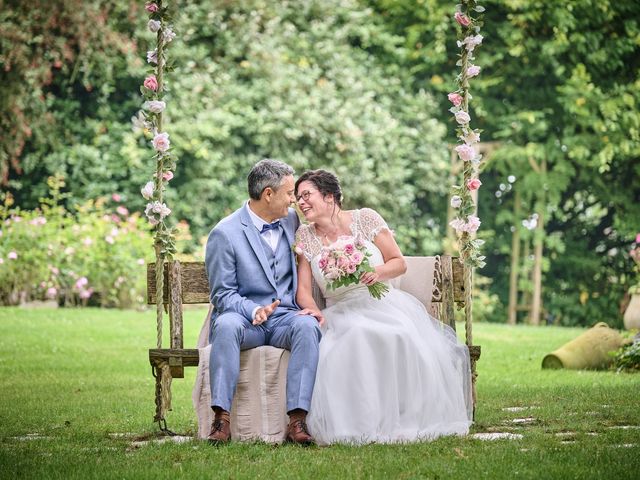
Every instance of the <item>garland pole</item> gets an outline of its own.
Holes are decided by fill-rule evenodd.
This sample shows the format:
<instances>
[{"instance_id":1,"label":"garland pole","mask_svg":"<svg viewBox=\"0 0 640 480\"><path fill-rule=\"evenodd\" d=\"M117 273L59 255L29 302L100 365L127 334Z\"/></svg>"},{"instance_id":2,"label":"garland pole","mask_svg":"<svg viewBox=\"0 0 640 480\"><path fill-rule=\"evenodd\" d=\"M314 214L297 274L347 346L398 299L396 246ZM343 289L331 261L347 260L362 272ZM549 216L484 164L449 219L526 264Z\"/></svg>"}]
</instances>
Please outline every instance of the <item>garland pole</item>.
<instances>
[{"instance_id":1,"label":"garland pole","mask_svg":"<svg viewBox=\"0 0 640 480\"><path fill-rule=\"evenodd\" d=\"M156 35L156 48L147 52L147 61L151 68L151 72L145 79L140 89L145 101L137 119L144 128L145 132L151 132L156 163L152 181L148 182L141 190L142 196L149 201L144 211L150 224L155 230L154 238L157 334L157 348L162 348L162 332L164 301L164 268L165 260L171 260L175 251L175 230L167 227L165 220L171 212L164 202L164 191L173 176L176 160L170 149L169 134L163 131L163 112L166 108L165 95L167 90L164 79L164 72L172 70L167 61L166 46L176 37L169 24L170 18L167 6L160 0L153 2L147 2L144 7L149 16L148 29ZM166 431L165 413L170 407L170 392L171 378L168 364L154 369L156 380L156 413L153 420L159 422L161 430Z\"/></svg>"},{"instance_id":2,"label":"garland pole","mask_svg":"<svg viewBox=\"0 0 640 480\"><path fill-rule=\"evenodd\" d=\"M479 169L482 158L477 148L481 131L471 128L471 117L469 113L469 104L472 97L470 93L470 80L480 74L481 68L474 64L474 50L483 42L483 37L480 33L482 13L486 10L475 0L461 0L454 14L454 20L459 24L457 45L460 49L459 58L456 64L462 70L456 78L457 89L447 95L453 105L450 110L454 117L458 126L456 130L458 144L454 149L464 164L462 184L452 186L451 206L457 210L457 217L449 223L457 233L460 259L464 266L463 280L465 301L465 330L466 344L472 347L473 280L474 268L483 268L485 258L480 251L483 241L475 238L475 234L481 224L472 192L477 191L482 184L478 176ZM472 383L472 393L474 409L476 400L475 380L477 375L475 361L471 362Z\"/></svg>"}]
</instances>

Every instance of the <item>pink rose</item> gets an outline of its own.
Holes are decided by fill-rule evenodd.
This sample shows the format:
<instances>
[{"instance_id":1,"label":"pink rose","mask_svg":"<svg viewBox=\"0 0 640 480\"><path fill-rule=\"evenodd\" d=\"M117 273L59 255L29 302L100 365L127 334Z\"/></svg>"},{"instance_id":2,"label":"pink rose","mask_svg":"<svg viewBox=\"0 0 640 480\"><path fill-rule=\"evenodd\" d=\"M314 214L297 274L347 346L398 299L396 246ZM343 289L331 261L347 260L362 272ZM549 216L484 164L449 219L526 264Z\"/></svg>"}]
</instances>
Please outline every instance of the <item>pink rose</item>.
<instances>
[{"instance_id":1,"label":"pink rose","mask_svg":"<svg viewBox=\"0 0 640 480\"><path fill-rule=\"evenodd\" d=\"M170 145L169 134L165 132L163 132L155 135L155 136L152 142L155 150L159 152L165 152L169 149Z\"/></svg>"},{"instance_id":2,"label":"pink rose","mask_svg":"<svg viewBox=\"0 0 640 480\"><path fill-rule=\"evenodd\" d=\"M57 290L55 287L51 287L47 289L46 293L46 297L50 299L54 299L57 295Z\"/></svg>"},{"instance_id":3,"label":"pink rose","mask_svg":"<svg viewBox=\"0 0 640 480\"><path fill-rule=\"evenodd\" d=\"M460 106L463 100L463 97L457 93L449 93L448 95L448 99L455 107Z\"/></svg>"},{"instance_id":4,"label":"pink rose","mask_svg":"<svg viewBox=\"0 0 640 480\"><path fill-rule=\"evenodd\" d=\"M121 195L114 193L111 197L113 201L118 202L122 201L121 200Z\"/></svg>"},{"instance_id":5,"label":"pink rose","mask_svg":"<svg viewBox=\"0 0 640 480\"><path fill-rule=\"evenodd\" d=\"M323 270L327 267L328 263L328 261L326 257L321 257L318 264L320 269Z\"/></svg>"},{"instance_id":6,"label":"pink rose","mask_svg":"<svg viewBox=\"0 0 640 480\"><path fill-rule=\"evenodd\" d=\"M14 260L18 258L18 256L17 252L13 251L11 251L7 254L7 258L11 260Z\"/></svg>"},{"instance_id":7,"label":"pink rose","mask_svg":"<svg viewBox=\"0 0 640 480\"><path fill-rule=\"evenodd\" d=\"M158 5L156 3L152 2L145 4L145 10L150 13L154 13L158 11L159 9Z\"/></svg>"},{"instance_id":8,"label":"pink rose","mask_svg":"<svg viewBox=\"0 0 640 480\"><path fill-rule=\"evenodd\" d=\"M481 71L481 67L473 65L472 65L468 67L466 71L468 77L473 77L477 76L480 72Z\"/></svg>"},{"instance_id":9,"label":"pink rose","mask_svg":"<svg viewBox=\"0 0 640 480\"><path fill-rule=\"evenodd\" d=\"M168 181L172 180L174 176L174 174L170 171L166 171L168 172L164 172L162 176L163 180Z\"/></svg>"},{"instance_id":10,"label":"pink rose","mask_svg":"<svg viewBox=\"0 0 640 480\"><path fill-rule=\"evenodd\" d=\"M460 12L456 12L454 15L454 18L458 24L459 23L462 26L468 26L472 23L471 22L470 18Z\"/></svg>"},{"instance_id":11,"label":"pink rose","mask_svg":"<svg viewBox=\"0 0 640 480\"><path fill-rule=\"evenodd\" d=\"M345 245L344 250L347 255L350 255L354 253L355 249L354 245L351 243L349 243Z\"/></svg>"},{"instance_id":12,"label":"pink rose","mask_svg":"<svg viewBox=\"0 0 640 480\"><path fill-rule=\"evenodd\" d=\"M462 125L470 122L470 117L468 113L464 111L461 110L455 114L455 118L458 124Z\"/></svg>"},{"instance_id":13,"label":"pink rose","mask_svg":"<svg viewBox=\"0 0 640 480\"><path fill-rule=\"evenodd\" d=\"M468 145L464 144L456 147L455 150L462 161L469 161L474 159L478 155L475 149Z\"/></svg>"},{"instance_id":14,"label":"pink rose","mask_svg":"<svg viewBox=\"0 0 640 480\"><path fill-rule=\"evenodd\" d=\"M482 183L478 178L474 178L470 180L466 183L468 190L473 191L478 189L482 184Z\"/></svg>"},{"instance_id":15,"label":"pink rose","mask_svg":"<svg viewBox=\"0 0 640 480\"><path fill-rule=\"evenodd\" d=\"M90 298L93 292L93 288L89 288L88 290L83 290L80 292L79 293L79 297L82 299L86 299Z\"/></svg>"},{"instance_id":16,"label":"pink rose","mask_svg":"<svg viewBox=\"0 0 640 480\"><path fill-rule=\"evenodd\" d=\"M640 234L639 232L636 236L635 242L638 244L640 244Z\"/></svg>"},{"instance_id":17,"label":"pink rose","mask_svg":"<svg viewBox=\"0 0 640 480\"><path fill-rule=\"evenodd\" d=\"M348 274L352 274L355 273L357 267L358 266L353 263L351 263L347 265L346 270Z\"/></svg>"},{"instance_id":18,"label":"pink rose","mask_svg":"<svg viewBox=\"0 0 640 480\"><path fill-rule=\"evenodd\" d=\"M340 271L338 268L334 267L329 267L325 272L325 276L329 281L334 280L340 277Z\"/></svg>"},{"instance_id":19,"label":"pink rose","mask_svg":"<svg viewBox=\"0 0 640 480\"><path fill-rule=\"evenodd\" d=\"M158 89L158 83L156 78L155 75L150 75L145 79L143 83L144 87L150 90L155 91Z\"/></svg>"},{"instance_id":20,"label":"pink rose","mask_svg":"<svg viewBox=\"0 0 640 480\"><path fill-rule=\"evenodd\" d=\"M364 258L364 256L361 252L357 251L353 253L352 257L351 257L353 262L357 265L361 264Z\"/></svg>"}]
</instances>

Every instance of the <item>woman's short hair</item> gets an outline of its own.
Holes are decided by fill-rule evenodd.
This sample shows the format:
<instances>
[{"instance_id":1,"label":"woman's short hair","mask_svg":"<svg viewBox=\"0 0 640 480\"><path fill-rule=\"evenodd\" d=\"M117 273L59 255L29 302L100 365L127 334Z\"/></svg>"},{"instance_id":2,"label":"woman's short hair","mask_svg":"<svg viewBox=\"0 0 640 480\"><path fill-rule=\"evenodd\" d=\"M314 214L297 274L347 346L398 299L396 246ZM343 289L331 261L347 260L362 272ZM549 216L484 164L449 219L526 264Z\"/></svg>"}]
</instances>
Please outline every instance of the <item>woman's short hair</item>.
<instances>
[{"instance_id":1,"label":"woman's short hair","mask_svg":"<svg viewBox=\"0 0 640 480\"><path fill-rule=\"evenodd\" d=\"M333 196L334 201L338 207L342 208L342 193L339 181L336 175L325 170L319 169L304 172L298 179L295 184L295 194L298 195L298 188L301 183L305 181L311 182L323 196L330 194Z\"/></svg>"}]
</instances>

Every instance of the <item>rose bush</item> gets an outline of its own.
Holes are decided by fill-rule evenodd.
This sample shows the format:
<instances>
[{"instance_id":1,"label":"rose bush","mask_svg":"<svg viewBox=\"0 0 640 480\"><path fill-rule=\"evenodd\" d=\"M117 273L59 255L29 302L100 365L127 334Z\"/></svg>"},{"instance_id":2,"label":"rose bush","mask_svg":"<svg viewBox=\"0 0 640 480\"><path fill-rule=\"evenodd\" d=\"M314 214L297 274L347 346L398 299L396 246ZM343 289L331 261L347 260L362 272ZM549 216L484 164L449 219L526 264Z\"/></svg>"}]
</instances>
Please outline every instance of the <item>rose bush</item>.
<instances>
[{"instance_id":1,"label":"rose bush","mask_svg":"<svg viewBox=\"0 0 640 480\"><path fill-rule=\"evenodd\" d=\"M116 200L117 196L90 201L70 211L63 208L60 203L64 196L60 191L64 184L60 177L49 178L51 192L38 209L29 211L12 207L12 197L4 194L0 208L0 279L0 305L14 305L33 300L55 300L64 305L96 305L121 308L143 305L145 293L145 264L152 259L153 252L148 248L151 237L145 222L138 213L132 214Z\"/></svg>"}]
</instances>

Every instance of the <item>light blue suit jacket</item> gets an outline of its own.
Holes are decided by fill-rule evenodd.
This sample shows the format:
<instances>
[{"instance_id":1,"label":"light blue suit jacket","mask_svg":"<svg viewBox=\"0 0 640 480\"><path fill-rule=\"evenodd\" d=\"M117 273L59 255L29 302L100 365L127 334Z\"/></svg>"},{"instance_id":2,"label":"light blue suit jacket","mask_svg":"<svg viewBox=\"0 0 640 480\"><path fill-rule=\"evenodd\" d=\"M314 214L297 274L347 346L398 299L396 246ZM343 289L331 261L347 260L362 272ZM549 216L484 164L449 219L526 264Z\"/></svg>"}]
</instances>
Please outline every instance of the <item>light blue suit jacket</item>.
<instances>
[{"instance_id":1,"label":"light blue suit jacket","mask_svg":"<svg viewBox=\"0 0 640 480\"><path fill-rule=\"evenodd\" d=\"M276 283L264 250L263 242L244 204L241 208L219 222L210 232L206 246L205 263L210 289L210 299L215 308L212 321L220 314L228 312L236 312L251 320L253 309L272 303L277 297ZM294 244L295 232L299 224L299 220L295 210L290 208L288 215L280 220L284 233L279 241L287 241L293 269L292 305L297 306L295 302L295 294L297 287L297 275L294 253L290 246Z\"/></svg>"}]
</instances>

